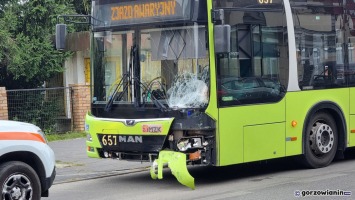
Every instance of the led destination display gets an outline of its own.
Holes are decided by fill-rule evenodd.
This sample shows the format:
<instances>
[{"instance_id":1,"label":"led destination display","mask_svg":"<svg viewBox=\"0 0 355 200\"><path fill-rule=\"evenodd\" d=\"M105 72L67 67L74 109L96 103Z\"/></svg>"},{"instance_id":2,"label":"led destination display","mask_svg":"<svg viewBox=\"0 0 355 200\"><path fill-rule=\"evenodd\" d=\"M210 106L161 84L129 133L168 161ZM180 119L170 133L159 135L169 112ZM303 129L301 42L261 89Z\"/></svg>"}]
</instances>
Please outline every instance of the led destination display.
<instances>
[{"instance_id":1,"label":"led destination display","mask_svg":"<svg viewBox=\"0 0 355 200\"><path fill-rule=\"evenodd\" d=\"M94 27L115 26L126 25L141 24L152 23L164 21L164 22L169 21L191 20L191 5L193 1L189 0L158 0L154 1L150 0L142 0L140 1L125 1L117 3L105 3L105 4L97 2L94 6Z\"/></svg>"}]
</instances>

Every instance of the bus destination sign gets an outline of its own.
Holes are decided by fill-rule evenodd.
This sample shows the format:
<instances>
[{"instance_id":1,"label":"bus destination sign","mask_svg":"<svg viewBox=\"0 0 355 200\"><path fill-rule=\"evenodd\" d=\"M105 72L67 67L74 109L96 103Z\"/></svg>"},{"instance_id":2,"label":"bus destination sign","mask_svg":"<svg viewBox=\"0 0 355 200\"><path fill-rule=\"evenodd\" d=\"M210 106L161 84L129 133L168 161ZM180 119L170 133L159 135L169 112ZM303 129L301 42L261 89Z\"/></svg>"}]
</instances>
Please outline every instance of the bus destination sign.
<instances>
[{"instance_id":1,"label":"bus destination sign","mask_svg":"<svg viewBox=\"0 0 355 200\"><path fill-rule=\"evenodd\" d=\"M116 3L97 5L94 6L94 18L103 23L99 23L94 27L107 26L132 25L151 23L164 21L164 22L168 21L191 20L191 0L142 0L138 1L124 1Z\"/></svg>"},{"instance_id":2,"label":"bus destination sign","mask_svg":"<svg viewBox=\"0 0 355 200\"><path fill-rule=\"evenodd\" d=\"M146 3L137 3L133 5L115 6L111 7L111 20L113 21L120 20L133 19L148 18L158 16L171 16L175 15L176 4L176 0L169 0L167 1L162 1Z\"/></svg>"}]
</instances>

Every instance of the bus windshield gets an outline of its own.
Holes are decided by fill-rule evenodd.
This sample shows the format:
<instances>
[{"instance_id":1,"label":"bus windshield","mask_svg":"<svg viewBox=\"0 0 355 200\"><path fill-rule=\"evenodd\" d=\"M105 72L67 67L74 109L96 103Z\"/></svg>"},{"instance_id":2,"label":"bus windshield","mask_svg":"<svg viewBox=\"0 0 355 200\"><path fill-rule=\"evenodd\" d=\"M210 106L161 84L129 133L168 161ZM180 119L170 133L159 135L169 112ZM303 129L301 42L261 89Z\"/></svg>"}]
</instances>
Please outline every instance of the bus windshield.
<instances>
[{"instance_id":1,"label":"bus windshield","mask_svg":"<svg viewBox=\"0 0 355 200\"><path fill-rule=\"evenodd\" d=\"M140 29L136 29L125 31L108 31L94 32L92 45L93 51L93 104L106 104L106 111L113 105L117 106L131 104L137 107L149 106L149 105L167 109L182 108L199 108L204 107L208 104L209 82L208 68L209 64L206 41L206 26L196 25L194 26L168 27L162 28Z\"/></svg>"}]
</instances>

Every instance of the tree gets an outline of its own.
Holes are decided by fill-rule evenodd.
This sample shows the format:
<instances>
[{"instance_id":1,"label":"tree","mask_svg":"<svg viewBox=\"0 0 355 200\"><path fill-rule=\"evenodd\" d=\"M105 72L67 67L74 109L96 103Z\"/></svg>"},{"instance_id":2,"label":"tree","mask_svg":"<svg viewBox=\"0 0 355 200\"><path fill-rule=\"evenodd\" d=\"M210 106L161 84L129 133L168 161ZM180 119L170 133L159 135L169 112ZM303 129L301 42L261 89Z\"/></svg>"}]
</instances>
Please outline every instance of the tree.
<instances>
[{"instance_id":1,"label":"tree","mask_svg":"<svg viewBox=\"0 0 355 200\"><path fill-rule=\"evenodd\" d=\"M53 75L63 71L62 63L70 54L70 52L61 53L55 50L53 43L53 36L55 32L56 17L60 14L76 14L73 6L71 0L5 0L0 3L0 85L4 86L8 89L33 88L40 86Z\"/></svg>"},{"instance_id":2,"label":"tree","mask_svg":"<svg viewBox=\"0 0 355 200\"><path fill-rule=\"evenodd\" d=\"M72 2L77 13L80 14L85 15L89 15L91 10L91 4L90 6L91 0L83 0L79 1L77 0L73 0Z\"/></svg>"}]
</instances>

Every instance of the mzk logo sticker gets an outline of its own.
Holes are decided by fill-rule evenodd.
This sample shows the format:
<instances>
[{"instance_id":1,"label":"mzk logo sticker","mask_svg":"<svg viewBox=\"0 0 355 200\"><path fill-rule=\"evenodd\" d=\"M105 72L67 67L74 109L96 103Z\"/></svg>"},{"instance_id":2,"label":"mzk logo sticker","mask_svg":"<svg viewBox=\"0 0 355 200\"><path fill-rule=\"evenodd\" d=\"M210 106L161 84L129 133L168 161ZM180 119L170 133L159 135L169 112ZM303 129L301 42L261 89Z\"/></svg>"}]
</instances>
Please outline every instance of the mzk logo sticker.
<instances>
[{"instance_id":1,"label":"mzk logo sticker","mask_svg":"<svg viewBox=\"0 0 355 200\"><path fill-rule=\"evenodd\" d=\"M163 131L162 125L148 125L144 124L146 125L142 125L142 132L145 133L162 133Z\"/></svg>"}]
</instances>

